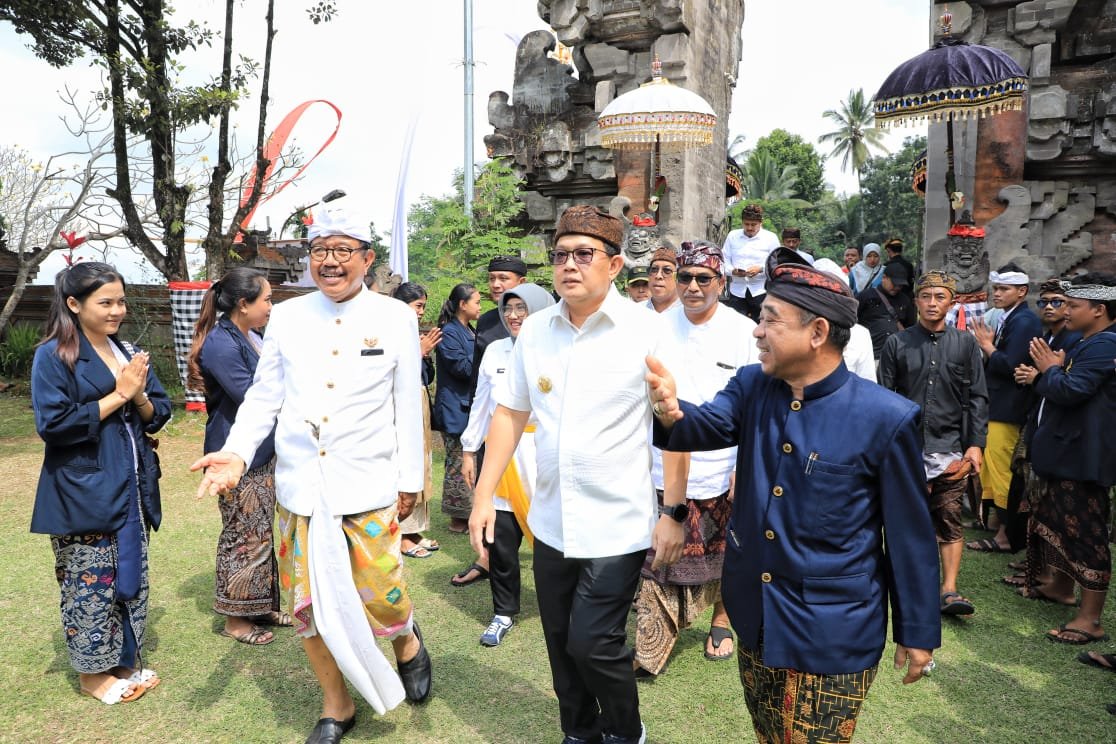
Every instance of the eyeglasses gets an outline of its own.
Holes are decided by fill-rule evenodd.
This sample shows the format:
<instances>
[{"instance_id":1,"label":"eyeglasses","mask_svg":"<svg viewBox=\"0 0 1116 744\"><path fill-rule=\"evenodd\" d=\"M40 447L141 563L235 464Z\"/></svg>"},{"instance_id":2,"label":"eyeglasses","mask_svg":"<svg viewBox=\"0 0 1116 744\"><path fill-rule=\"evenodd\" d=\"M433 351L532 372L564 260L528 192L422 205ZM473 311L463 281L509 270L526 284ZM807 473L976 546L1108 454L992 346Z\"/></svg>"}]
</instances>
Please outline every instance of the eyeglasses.
<instances>
[{"instance_id":1,"label":"eyeglasses","mask_svg":"<svg viewBox=\"0 0 1116 744\"><path fill-rule=\"evenodd\" d=\"M674 274L675 272L674 268L667 266L660 266L658 267L651 267L649 270L649 274L655 276L661 276L668 277Z\"/></svg>"},{"instance_id":2,"label":"eyeglasses","mask_svg":"<svg viewBox=\"0 0 1116 744\"><path fill-rule=\"evenodd\" d=\"M318 245L320 246L312 246L309 251L310 258L316 262L323 262L330 252L338 263L345 263L349 261L354 253L358 250L348 246L338 246L330 247Z\"/></svg>"},{"instance_id":3,"label":"eyeglasses","mask_svg":"<svg viewBox=\"0 0 1116 744\"><path fill-rule=\"evenodd\" d=\"M677 276L678 283L685 287L696 281L699 287L705 288L709 286L717 277L713 275L696 274L684 271L680 271Z\"/></svg>"},{"instance_id":4,"label":"eyeglasses","mask_svg":"<svg viewBox=\"0 0 1116 744\"><path fill-rule=\"evenodd\" d=\"M562 250L552 250L548 251L548 258L551 264L555 266L565 265L571 256L576 264L587 265L593 261L594 255L597 251L603 253L607 256L612 255L607 251L602 249L590 248L578 248L572 251Z\"/></svg>"},{"instance_id":5,"label":"eyeglasses","mask_svg":"<svg viewBox=\"0 0 1116 744\"><path fill-rule=\"evenodd\" d=\"M528 307L524 304L516 304L514 305L510 303L504 306L503 315L509 317L526 317L529 313Z\"/></svg>"},{"instance_id":6,"label":"eyeglasses","mask_svg":"<svg viewBox=\"0 0 1116 744\"><path fill-rule=\"evenodd\" d=\"M1054 308L1060 308L1065 304L1065 300L1059 299L1040 299L1036 301L1037 307L1041 309L1050 306Z\"/></svg>"}]
</instances>

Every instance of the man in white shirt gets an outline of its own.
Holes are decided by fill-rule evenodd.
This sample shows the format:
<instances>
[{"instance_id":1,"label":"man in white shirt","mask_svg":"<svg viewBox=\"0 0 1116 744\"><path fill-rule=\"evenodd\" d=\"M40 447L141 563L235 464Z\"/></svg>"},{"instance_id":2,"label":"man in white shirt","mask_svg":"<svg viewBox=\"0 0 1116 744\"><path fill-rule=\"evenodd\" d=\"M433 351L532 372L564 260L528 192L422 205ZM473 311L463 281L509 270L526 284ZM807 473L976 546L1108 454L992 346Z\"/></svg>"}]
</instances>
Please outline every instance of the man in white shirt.
<instances>
[{"instance_id":1,"label":"man in white shirt","mask_svg":"<svg viewBox=\"0 0 1116 744\"><path fill-rule=\"evenodd\" d=\"M407 517L423 484L423 452L419 346L415 313L404 304L365 289L362 279L374 261L367 221L351 219L337 208L321 213L310 228L310 274L320 291L283 302L273 310L255 376L222 450L195 461L191 470L207 469L197 492L215 494L236 485L261 441L275 428L277 512L281 582L290 590L291 614L323 693L322 716L307 742L337 742L355 724L355 704L344 682L347 678L380 714L407 700L425 701L431 690L431 662L416 624L402 571L398 517ZM398 677L379 651L375 639L390 640L398 663Z\"/></svg>"},{"instance_id":2,"label":"man in white shirt","mask_svg":"<svg viewBox=\"0 0 1116 744\"><path fill-rule=\"evenodd\" d=\"M532 413L538 422L535 432L537 483L527 520L534 537L534 568L539 608L566 743L636 744L644 739L630 649L626 645L625 625L647 548L656 547L658 564L668 565L680 558L683 528L671 515L683 499L683 490L668 484L663 516L657 519L649 440L651 415L645 379L647 355L667 351L660 316L622 298L611 284L624 265L619 247L623 236L623 223L594 207L580 205L568 208L558 222L555 249L549 253L560 303L528 316L517 339L505 388L496 392L497 407L489 427L484 466L477 483L469 531L473 547L480 552L493 540L496 517L492 496Z\"/></svg>"},{"instance_id":3,"label":"man in white shirt","mask_svg":"<svg viewBox=\"0 0 1116 744\"><path fill-rule=\"evenodd\" d=\"M677 269L677 257L673 248L661 247L654 252L649 268L650 284L650 297L646 303L646 307L658 313L662 313L676 305L678 300L677 283L675 277Z\"/></svg>"},{"instance_id":4,"label":"man in white shirt","mask_svg":"<svg viewBox=\"0 0 1116 744\"><path fill-rule=\"evenodd\" d=\"M763 208L759 205L746 205L741 212L742 229L730 231L723 246L726 271L730 277L729 302L734 309L756 321L766 292L764 267L769 253L780 246L779 238L772 232L762 227L763 219Z\"/></svg>"},{"instance_id":5,"label":"man in white shirt","mask_svg":"<svg viewBox=\"0 0 1116 744\"><path fill-rule=\"evenodd\" d=\"M683 558L673 566L651 570L652 554L644 566L636 607L637 623L634 660L644 674L657 675L664 669L679 634L712 604L714 611L704 653L709 660L730 660L734 651L729 619L720 594L727 524L731 511L731 490L737 454L736 446L713 451L691 453L686 490L686 515ZM758 350L753 335L755 323L718 302L724 287L722 250L714 244L704 241L682 242L678 256L677 284L680 303L664 315L667 333L678 350L679 365L674 374L680 395L688 400L706 402L724 388L740 367L758 362ZM653 481L659 494L663 493L662 451L654 449Z\"/></svg>"}]
</instances>

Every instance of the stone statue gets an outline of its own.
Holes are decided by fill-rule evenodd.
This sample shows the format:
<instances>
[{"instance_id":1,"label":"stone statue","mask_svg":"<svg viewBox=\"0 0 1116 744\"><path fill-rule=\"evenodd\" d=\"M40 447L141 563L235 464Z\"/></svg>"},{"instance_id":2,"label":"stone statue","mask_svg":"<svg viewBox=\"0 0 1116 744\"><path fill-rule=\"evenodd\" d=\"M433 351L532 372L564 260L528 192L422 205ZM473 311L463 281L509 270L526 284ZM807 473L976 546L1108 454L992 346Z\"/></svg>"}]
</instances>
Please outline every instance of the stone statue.
<instances>
[{"instance_id":1,"label":"stone statue","mask_svg":"<svg viewBox=\"0 0 1116 744\"><path fill-rule=\"evenodd\" d=\"M983 291L987 283L990 269L989 258L984 248L985 228L975 226L970 212L966 211L948 233L948 242L943 255L943 269L957 280L957 291L960 296Z\"/></svg>"},{"instance_id":2,"label":"stone statue","mask_svg":"<svg viewBox=\"0 0 1116 744\"><path fill-rule=\"evenodd\" d=\"M622 251L625 259L625 263L628 267L649 265L651 254L660 247L660 229L651 214L645 213L633 219L628 231L626 241Z\"/></svg>"}]
</instances>

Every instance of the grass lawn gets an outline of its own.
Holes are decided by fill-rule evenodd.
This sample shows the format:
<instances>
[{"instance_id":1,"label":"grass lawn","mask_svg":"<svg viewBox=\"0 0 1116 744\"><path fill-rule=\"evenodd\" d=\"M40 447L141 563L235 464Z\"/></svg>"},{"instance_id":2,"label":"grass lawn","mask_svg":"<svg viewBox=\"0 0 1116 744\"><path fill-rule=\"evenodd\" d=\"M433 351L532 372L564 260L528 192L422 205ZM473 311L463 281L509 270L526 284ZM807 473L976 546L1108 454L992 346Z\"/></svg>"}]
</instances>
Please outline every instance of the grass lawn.
<instances>
[{"instance_id":1,"label":"grass lawn","mask_svg":"<svg viewBox=\"0 0 1116 744\"><path fill-rule=\"evenodd\" d=\"M0 617L6 641L0 647L0 741L93 743L124 740L163 742L302 742L319 714L319 693L296 638L285 628L270 646L251 648L216 635L221 623L211 611L215 545L220 523L215 503L193 497L197 480L186 467L200 453L204 418L181 412L160 437L164 522L151 544L151 593L146 664L158 670L164 683L136 703L109 707L79 695L60 632L57 593L48 538L27 532L41 457L27 398L0 396L0 477L6 497L0 503L0 541L11 568L0 588ZM1044 641L1043 633L1072 616L1067 609L1020 598L999 582L1006 557L965 553L961 588L977 603L978 613L968 621L946 622L935 677L904 689L888 661L894 649L890 645L858 727L859 742L1116 742L1116 716L1107 715L1102 703L1116 701L1116 676L1075 662L1078 648ZM558 742L561 738L535 601L529 553L524 551L524 613L501 647L486 650L477 641L492 612L487 582L459 590L448 585L451 575L472 560L466 537L451 535L435 504L431 533L444 547L429 560L407 560L410 587L435 665L435 693L426 707L403 705L382 718L358 701L358 724L345 741L450 742ZM651 743L753 741L734 663L710 663L701 656L708 614L698 626L683 633L670 666L659 680L640 684L643 714ZM1110 605L1105 619L1108 632L1116 635L1116 614ZM1116 642L1085 647L1113 652Z\"/></svg>"}]
</instances>

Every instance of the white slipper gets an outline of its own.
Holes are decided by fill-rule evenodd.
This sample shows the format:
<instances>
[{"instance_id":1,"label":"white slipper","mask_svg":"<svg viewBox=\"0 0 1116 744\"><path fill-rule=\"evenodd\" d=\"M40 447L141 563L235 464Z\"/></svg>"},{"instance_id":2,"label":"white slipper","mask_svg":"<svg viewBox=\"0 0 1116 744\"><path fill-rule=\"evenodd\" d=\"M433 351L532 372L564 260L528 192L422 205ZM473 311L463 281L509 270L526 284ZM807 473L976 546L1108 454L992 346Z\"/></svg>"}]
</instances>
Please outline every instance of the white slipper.
<instances>
[{"instance_id":1,"label":"white slipper","mask_svg":"<svg viewBox=\"0 0 1116 744\"><path fill-rule=\"evenodd\" d=\"M81 688L82 693L99 700L106 705L113 705L119 702L132 702L140 698L146 690L143 686L132 687L133 683L128 680L121 679L117 679L103 695L99 697L89 690ZM131 691L132 695L125 697Z\"/></svg>"},{"instance_id":2,"label":"white slipper","mask_svg":"<svg viewBox=\"0 0 1116 744\"><path fill-rule=\"evenodd\" d=\"M158 674L153 670L144 668L137 671L127 678L127 681L135 684L146 689L151 689L158 685L160 681Z\"/></svg>"}]
</instances>

